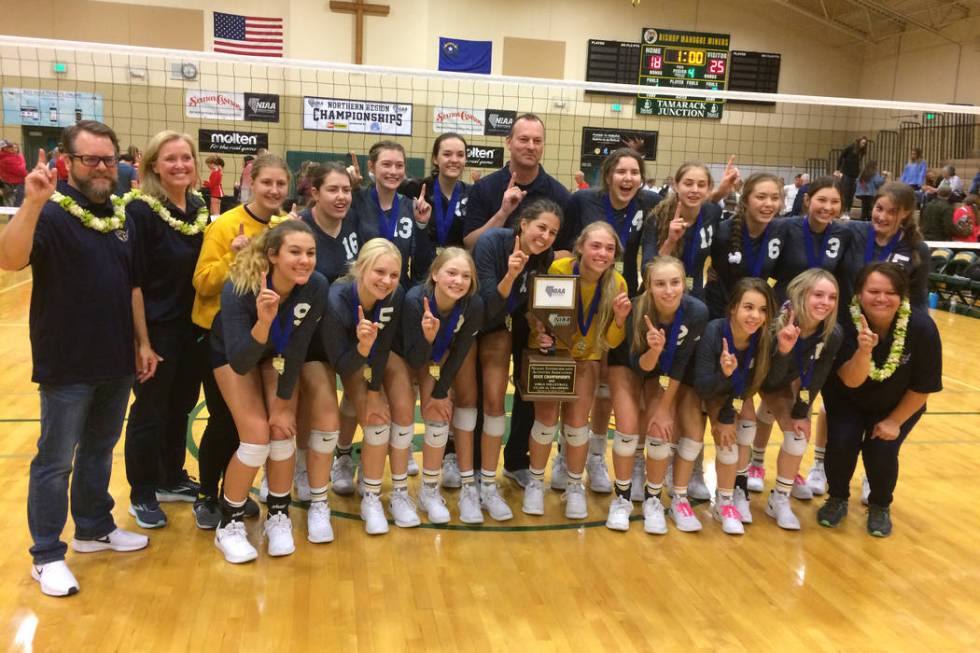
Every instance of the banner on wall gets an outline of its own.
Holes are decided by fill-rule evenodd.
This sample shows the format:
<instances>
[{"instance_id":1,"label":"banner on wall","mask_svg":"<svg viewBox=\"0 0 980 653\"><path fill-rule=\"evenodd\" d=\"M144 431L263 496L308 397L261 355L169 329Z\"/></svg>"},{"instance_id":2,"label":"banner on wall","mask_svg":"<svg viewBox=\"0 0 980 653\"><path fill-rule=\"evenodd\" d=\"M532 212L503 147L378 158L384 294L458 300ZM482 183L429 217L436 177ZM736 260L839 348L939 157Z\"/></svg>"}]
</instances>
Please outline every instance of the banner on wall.
<instances>
[{"instance_id":1,"label":"banner on wall","mask_svg":"<svg viewBox=\"0 0 980 653\"><path fill-rule=\"evenodd\" d=\"M397 135L412 135L412 104L350 100L315 97L303 97L303 125L306 130L332 131Z\"/></svg>"},{"instance_id":2,"label":"banner on wall","mask_svg":"<svg viewBox=\"0 0 980 653\"><path fill-rule=\"evenodd\" d=\"M581 155L583 159L592 158L600 161L613 151L623 147L629 147L638 151L646 161L655 161L657 156L658 131L630 130L611 128L582 127L582 144Z\"/></svg>"},{"instance_id":3,"label":"banner on wall","mask_svg":"<svg viewBox=\"0 0 980 653\"><path fill-rule=\"evenodd\" d=\"M445 107L433 107L433 129L434 133L454 132L462 134L483 134L486 122L485 110L479 109L464 109Z\"/></svg>"},{"instance_id":4,"label":"banner on wall","mask_svg":"<svg viewBox=\"0 0 980 653\"><path fill-rule=\"evenodd\" d=\"M250 154L257 154L259 149L268 149L268 133L262 133L239 131L231 131L199 129L199 151L203 152L237 154L241 155Z\"/></svg>"},{"instance_id":5,"label":"banner on wall","mask_svg":"<svg viewBox=\"0 0 980 653\"><path fill-rule=\"evenodd\" d=\"M500 147L492 147L476 145L470 145L467 149L467 166L479 168L500 168L503 166L504 148Z\"/></svg>"},{"instance_id":6,"label":"banner on wall","mask_svg":"<svg viewBox=\"0 0 980 653\"><path fill-rule=\"evenodd\" d=\"M198 119L243 120L245 103L244 93L200 90L185 90L185 98L184 105L186 117Z\"/></svg>"},{"instance_id":7,"label":"banner on wall","mask_svg":"<svg viewBox=\"0 0 980 653\"><path fill-rule=\"evenodd\" d=\"M247 93L244 93L244 120L248 121L271 122L279 122L280 104L280 99L278 95L274 94Z\"/></svg>"},{"instance_id":8,"label":"banner on wall","mask_svg":"<svg viewBox=\"0 0 980 653\"><path fill-rule=\"evenodd\" d=\"M488 109L486 112L486 121L484 134L490 136L508 136L516 118L516 111L506 110Z\"/></svg>"},{"instance_id":9,"label":"banner on wall","mask_svg":"<svg viewBox=\"0 0 980 653\"><path fill-rule=\"evenodd\" d=\"M67 127L81 120L104 121L103 104L103 96L99 93L13 88L2 88L3 122L9 125L50 126Z\"/></svg>"}]
</instances>

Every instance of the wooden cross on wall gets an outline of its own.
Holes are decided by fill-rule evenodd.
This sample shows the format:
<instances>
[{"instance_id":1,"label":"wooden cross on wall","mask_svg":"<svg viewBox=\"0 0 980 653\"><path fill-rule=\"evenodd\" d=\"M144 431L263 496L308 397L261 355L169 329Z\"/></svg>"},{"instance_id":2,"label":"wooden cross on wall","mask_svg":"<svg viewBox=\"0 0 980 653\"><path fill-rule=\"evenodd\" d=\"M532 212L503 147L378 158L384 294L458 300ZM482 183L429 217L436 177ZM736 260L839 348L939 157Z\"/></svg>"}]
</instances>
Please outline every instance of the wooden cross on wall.
<instances>
[{"instance_id":1,"label":"wooden cross on wall","mask_svg":"<svg viewBox=\"0 0 980 653\"><path fill-rule=\"evenodd\" d=\"M328 7L333 11L339 13L348 13L354 15L355 64L363 64L363 25L365 15L388 17L390 9L390 5L374 4L368 3L364 0L342 1L331 0Z\"/></svg>"}]
</instances>

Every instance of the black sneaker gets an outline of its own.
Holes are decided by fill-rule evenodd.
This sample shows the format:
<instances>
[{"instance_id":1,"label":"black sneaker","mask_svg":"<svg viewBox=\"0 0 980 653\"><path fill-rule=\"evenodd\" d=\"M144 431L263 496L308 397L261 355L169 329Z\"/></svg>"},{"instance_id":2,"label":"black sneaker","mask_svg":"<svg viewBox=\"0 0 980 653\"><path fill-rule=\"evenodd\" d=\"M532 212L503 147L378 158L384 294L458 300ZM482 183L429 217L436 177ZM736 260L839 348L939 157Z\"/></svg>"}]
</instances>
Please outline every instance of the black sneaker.
<instances>
[{"instance_id":1,"label":"black sneaker","mask_svg":"<svg viewBox=\"0 0 980 653\"><path fill-rule=\"evenodd\" d=\"M185 472L182 472L183 478L171 486L158 488L156 492L156 498L158 502L196 502L200 489L200 485Z\"/></svg>"},{"instance_id":2,"label":"black sneaker","mask_svg":"<svg viewBox=\"0 0 980 653\"><path fill-rule=\"evenodd\" d=\"M221 514L220 505L216 498L210 497L204 497L195 500L193 510L197 527L204 530L213 530L217 528L221 519Z\"/></svg>"},{"instance_id":3,"label":"black sneaker","mask_svg":"<svg viewBox=\"0 0 980 653\"><path fill-rule=\"evenodd\" d=\"M167 525L167 516L156 501L145 503L131 504L128 511L135 519L137 524L141 527L146 529L161 528Z\"/></svg>"},{"instance_id":4,"label":"black sneaker","mask_svg":"<svg viewBox=\"0 0 980 653\"><path fill-rule=\"evenodd\" d=\"M883 538L890 536L892 529L892 524L890 518L890 511L888 507L883 507L870 504L868 508L867 530L870 535Z\"/></svg>"},{"instance_id":5,"label":"black sneaker","mask_svg":"<svg viewBox=\"0 0 980 653\"><path fill-rule=\"evenodd\" d=\"M847 500L833 497L829 497L823 506L818 510L817 517L818 523L823 526L832 528L836 528L844 517L848 514L848 504Z\"/></svg>"}]
</instances>

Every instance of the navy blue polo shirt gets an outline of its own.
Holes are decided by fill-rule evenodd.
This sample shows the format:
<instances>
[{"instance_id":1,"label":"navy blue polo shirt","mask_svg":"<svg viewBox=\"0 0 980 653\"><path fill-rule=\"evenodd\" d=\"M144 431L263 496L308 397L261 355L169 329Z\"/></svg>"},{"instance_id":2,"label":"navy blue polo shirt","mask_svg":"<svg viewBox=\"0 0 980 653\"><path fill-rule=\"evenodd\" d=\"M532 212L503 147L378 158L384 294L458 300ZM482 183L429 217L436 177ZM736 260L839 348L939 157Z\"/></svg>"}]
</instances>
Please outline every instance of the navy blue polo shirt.
<instances>
[{"instance_id":1,"label":"navy blue polo shirt","mask_svg":"<svg viewBox=\"0 0 980 653\"><path fill-rule=\"evenodd\" d=\"M30 331L33 365L32 381L45 385L94 384L133 375L135 366L134 338L132 314L132 289L134 285L133 247L135 238L128 222L126 229L103 233L87 228L76 218L50 200L43 208L36 227L30 261L32 267L33 287L30 309ZM58 190L98 217L112 216L111 204L92 205L81 193L63 182L58 184Z\"/></svg>"},{"instance_id":2,"label":"navy blue polo shirt","mask_svg":"<svg viewBox=\"0 0 980 653\"><path fill-rule=\"evenodd\" d=\"M509 165L479 180L470 190L465 207L463 232L464 236L482 227L501 207L503 196L512 178L512 174ZM527 193L521 202L509 216L504 226L509 228L515 224L524 208L535 200L545 198L556 202L559 207L564 207L570 196L569 191L555 179L546 173L543 166L539 166L539 173L529 185L516 184L519 188Z\"/></svg>"}]
</instances>

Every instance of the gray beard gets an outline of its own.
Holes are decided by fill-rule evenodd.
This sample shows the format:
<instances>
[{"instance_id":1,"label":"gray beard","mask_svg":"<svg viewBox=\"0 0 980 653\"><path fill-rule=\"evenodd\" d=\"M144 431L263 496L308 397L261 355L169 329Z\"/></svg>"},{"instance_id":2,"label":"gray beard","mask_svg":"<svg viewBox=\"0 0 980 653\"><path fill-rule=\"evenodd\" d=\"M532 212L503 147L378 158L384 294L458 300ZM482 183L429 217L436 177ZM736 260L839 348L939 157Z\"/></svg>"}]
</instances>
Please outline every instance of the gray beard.
<instances>
[{"instance_id":1,"label":"gray beard","mask_svg":"<svg viewBox=\"0 0 980 653\"><path fill-rule=\"evenodd\" d=\"M104 190L98 188L89 180L83 180L75 178L74 181L79 191L93 204L103 204L107 202L115 189L114 183Z\"/></svg>"}]
</instances>

